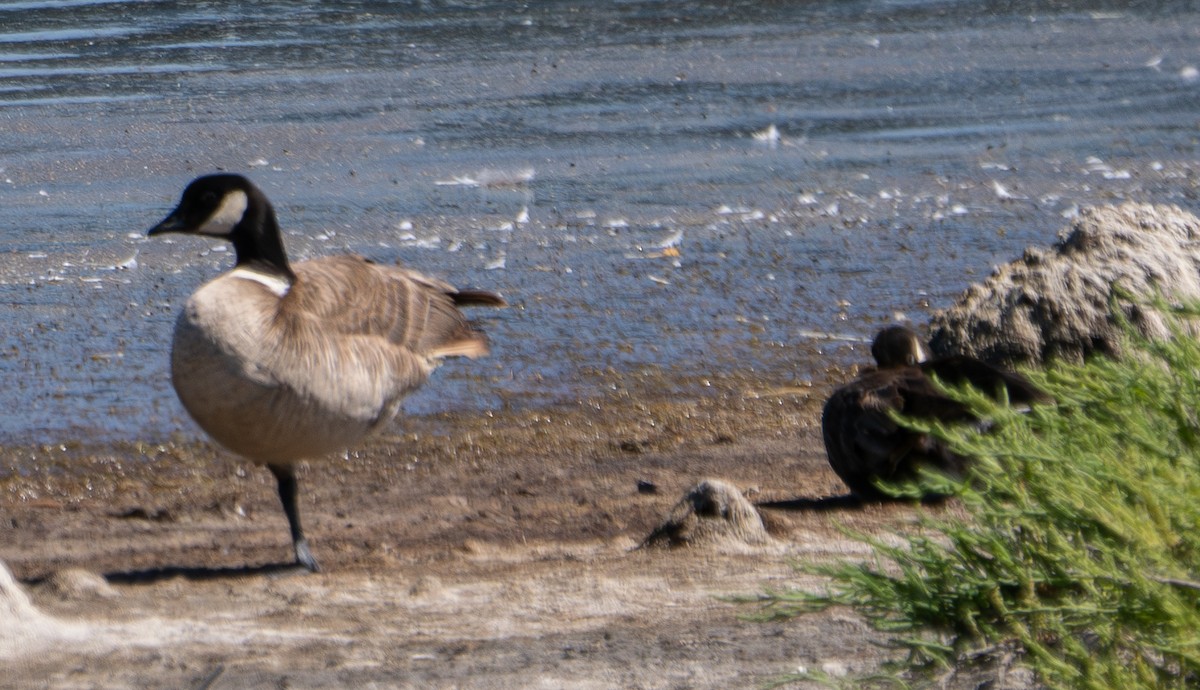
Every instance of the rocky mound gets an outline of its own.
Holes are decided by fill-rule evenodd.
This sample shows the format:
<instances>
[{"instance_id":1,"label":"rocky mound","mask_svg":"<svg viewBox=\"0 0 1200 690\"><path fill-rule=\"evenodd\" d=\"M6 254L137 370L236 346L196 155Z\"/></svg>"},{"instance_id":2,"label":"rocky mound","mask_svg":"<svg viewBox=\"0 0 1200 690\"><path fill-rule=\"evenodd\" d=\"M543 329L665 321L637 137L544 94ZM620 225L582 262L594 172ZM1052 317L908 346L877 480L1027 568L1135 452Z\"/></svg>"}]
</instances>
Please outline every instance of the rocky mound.
<instances>
[{"instance_id":1,"label":"rocky mound","mask_svg":"<svg viewBox=\"0 0 1200 690\"><path fill-rule=\"evenodd\" d=\"M1120 327L1111 316L1110 302L1114 286L1136 297L1152 298L1157 294L1172 303L1200 299L1200 219L1177 206L1126 204L1084 210L1051 249L1029 248L1022 258L999 268L990 278L967 289L954 305L931 319L931 347L938 355L967 354L998 365L1037 364L1054 358L1077 362L1095 353L1120 357ZM1150 306L1122 301L1122 312L1141 333L1151 337L1164 337L1168 332L1161 315Z\"/></svg>"},{"instance_id":2,"label":"rocky mound","mask_svg":"<svg viewBox=\"0 0 1200 690\"><path fill-rule=\"evenodd\" d=\"M773 543L756 508L733 485L720 480L706 479L690 489L673 508L665 521L643 540L642 546L691 547L731 547L738 548L767 546Z\"/></svg>"}]
</instances>

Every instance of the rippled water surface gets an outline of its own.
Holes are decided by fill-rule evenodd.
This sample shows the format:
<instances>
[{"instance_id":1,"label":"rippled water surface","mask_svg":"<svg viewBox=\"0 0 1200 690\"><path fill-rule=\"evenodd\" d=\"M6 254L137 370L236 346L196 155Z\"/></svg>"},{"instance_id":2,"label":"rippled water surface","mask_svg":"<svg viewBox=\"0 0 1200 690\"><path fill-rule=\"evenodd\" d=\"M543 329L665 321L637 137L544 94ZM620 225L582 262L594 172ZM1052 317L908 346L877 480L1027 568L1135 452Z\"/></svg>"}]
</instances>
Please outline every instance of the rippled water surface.
<instances>
[{"instance_id":1,"label":"rippled water surface","mask_svg":"<svg viewBox=\"0 0 1200 690\"><path fill-rule=\"evenodd\" d=\"M768 2L261 2L78 2L0 3L0 270L2 442L52 441L83 436L116 439L198 435L170 390L166 359L174 315L191 290L232 263L225 247L195 238L147 241L143 232L170 210L190 178L219 169L247 172L275 202L293 259L344 251L414 265L464 286L498 288L515 307L478 316L495 344L489 360L446 365L406 406L410 412L541 405L596 396L629 382L692 395L708 374L744 370L785 383L812 377L813 359L795 357L799 347L845 362L865 356L852 342L900 315L921 323L971 282L1032 244L1047 244L1080 206L1131 199L1196 206L1197 138L1200 134L1200 14L1192 3Z\"/></svg>"}]
</instances>

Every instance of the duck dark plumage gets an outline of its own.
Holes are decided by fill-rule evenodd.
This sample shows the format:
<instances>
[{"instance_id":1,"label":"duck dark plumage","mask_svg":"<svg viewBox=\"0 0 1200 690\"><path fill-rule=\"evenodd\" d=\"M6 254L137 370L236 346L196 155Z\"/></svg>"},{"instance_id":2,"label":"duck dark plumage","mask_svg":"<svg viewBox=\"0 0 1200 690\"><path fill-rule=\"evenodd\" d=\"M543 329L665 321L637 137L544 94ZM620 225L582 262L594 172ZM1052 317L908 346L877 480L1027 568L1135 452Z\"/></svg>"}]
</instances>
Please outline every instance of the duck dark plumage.
<instances>
[{"instance_id":1,"label":"duck dark plumage","mask_svg":"<svg viewBox=\"0 0 1200 690\"><path fill-rule=\"evenodd\" d=\"M833 392L823 409L822 426L827 455L832 468L856 496L867 499L885 499L876 482L901 482L915 478L919 468L925 467L961 477L970 460L950 450L942 440L901 426L892 417L893 412L915 419L936 420L945 423L982 424L965 405L944 394L934 383L933 377L950 386L970 385L993 397L1004 394L1015 407L1050 402L1051 398L1018 373L1005 370L969 357L957 356L930 359L928 348L913 331L900 325L883 329L872 343L872 353L879 366Z\"/></svg>"}]
</instances>

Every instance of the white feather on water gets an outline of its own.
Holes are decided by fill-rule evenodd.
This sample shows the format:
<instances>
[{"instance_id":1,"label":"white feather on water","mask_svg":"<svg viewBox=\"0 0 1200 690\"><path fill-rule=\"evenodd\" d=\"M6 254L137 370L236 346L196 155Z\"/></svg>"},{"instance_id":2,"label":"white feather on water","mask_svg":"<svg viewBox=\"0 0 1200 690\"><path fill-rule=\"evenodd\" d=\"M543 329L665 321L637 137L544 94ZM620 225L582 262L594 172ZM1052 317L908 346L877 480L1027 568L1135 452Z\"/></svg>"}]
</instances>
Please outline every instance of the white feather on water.
<instances>
[{"instance_id":1,"label":"white feather on water","mask_svg":"<svg viewBox=\"0 0 1200 690\"><path fill-rule=\"evenodd\" d=\"M682 229L678 229L658 241L654 246L661 249L677 247L682 243L684 233Z\"/></svg>"},{"instance_id":2,"label":"white feather on water","mask_svg":"<svg viewBox=\"0 0 1200 690\"><path fill-rule=\"evenodd\" d=\"M1025 199L1025 197L1019 196L1012 193L1003 185L999 181L993 180L992 185L993 190L997 199L1002 201L1007 200L1016 200Z\"/></svg>"},{"instance_id":3,"label":"white feather on water","mask_svg":"<svg viewBox=\"0 0 1200 690\"><path fill-rule=\"evenodd\" d=\"M775 124L771 124L767 127L760 131L752 133L752 137L755 141L772 149L776 148L781 141L781 135L779 130Z\"/></svg>"},{"instance_id":4,"label":"white feather on water","mask_svg":"<svg viewBox=\"0 0 1200 690\"><path fill-rule=\"evenodd\" d=\"M872 342L872 337L858 335L817 330L801 329L795 332L800 338L810 340L819 340L839 342L859 343L868 344Z\"/></svg>"},{"instance_id":5,"label":"white feather on water","mask_svg":"<svg viewBox=\"0 0 1200 690\"><path fill-rule=\"evenodd\" d=\"M530 183L535 177L535 170L531 168L524 168L509 171L486 169L479 171L473 176L469 175L458 175L446 180L440 180L433 182L437 186L493 187L512 187Z\"/></svg>"},{"instance_id":6,"label":"white feather on water","mask_svg":"<svg viewBox=\"0 0 1200 690\"><path fill-rule=\"evenodd\" d=\"M506 253L502 250L497 256L484 265L484 270L501 270L506 268Z\"/></svg>"}]
</instances>

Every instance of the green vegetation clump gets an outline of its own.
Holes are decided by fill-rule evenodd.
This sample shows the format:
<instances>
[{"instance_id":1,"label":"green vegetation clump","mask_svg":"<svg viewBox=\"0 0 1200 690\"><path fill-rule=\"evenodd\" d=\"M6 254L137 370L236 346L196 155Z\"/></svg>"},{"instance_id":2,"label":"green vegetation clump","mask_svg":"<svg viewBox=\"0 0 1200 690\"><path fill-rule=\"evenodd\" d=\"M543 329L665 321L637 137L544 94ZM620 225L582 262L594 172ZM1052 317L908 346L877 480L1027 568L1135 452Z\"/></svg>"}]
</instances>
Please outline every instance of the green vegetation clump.
<instances>
[{"instance_id":1,"label":"green vegetation clump","mask_svg":"<svg viewBox=\"0 0 1200 690\"><path fill-rule=\"evenodd\" d=\"M994 403L976 391L954 391L982 416L998 422L987 434L955 427L929 429L979 461L964 484L926 476L940 490L955 493L963 508L956 517L925 517L921 529L902 536L901 545L858 535L874 547L874 559L807 568L832 578L825 592L777 591L760 596L767 617L787 617L836 605L852 606L909 653L905 665L887 680L858 683L920 686L981 650L1015 649L1045 688L1179 688L1200 686L1200 343L1176 324L1174 338L1152 342L1128 333L1128 356L1121 362L1098 358L1083 365L1059 365L1030 377L1059 402L1023 414ZM1193 307L1181 316L1194 319L1200 311Z\"/></svg>"}]
</instances>

